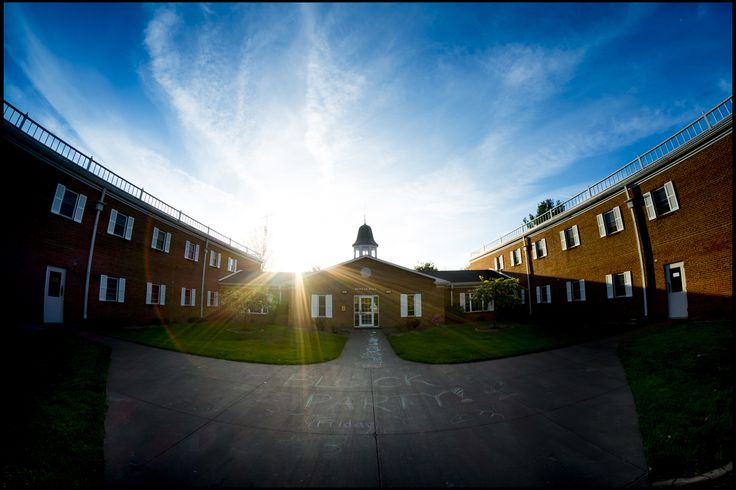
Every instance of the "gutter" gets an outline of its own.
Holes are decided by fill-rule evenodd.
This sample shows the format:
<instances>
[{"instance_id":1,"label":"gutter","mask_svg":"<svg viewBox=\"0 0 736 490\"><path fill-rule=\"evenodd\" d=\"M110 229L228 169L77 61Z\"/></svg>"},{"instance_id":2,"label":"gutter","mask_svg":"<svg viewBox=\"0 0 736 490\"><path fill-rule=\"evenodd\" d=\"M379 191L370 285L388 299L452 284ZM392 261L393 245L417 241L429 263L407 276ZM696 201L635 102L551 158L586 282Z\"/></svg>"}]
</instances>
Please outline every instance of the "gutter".
<instances>
[{"instance_id":1,"label":"gutter","mask_svg":"<svg viewBox=\"0 0 736 490\"><path fill-rule=\"evenodd\" d=\"M202 266L202 274L200 294L200 318L204 318L204 292L205 274L207 263L208 247L210 242L208 237L207 239L206 237L205 246L203 259Z\"/></svg>"},{"instance_id":2,"label":"gutter","mask_svg":"<svg viewBox=\"0 0 736 490\"><path fill-rule=\"evenodd\" d=\"M646 273L640 236L637 223L637 218L633 200L630 195L628 186L625 186L624 189L626 193L627 202L626 203L631 213L632 220L635 234L640 267L640 271L642 279L642 290L644 315L645 322L648 318L648 303L647 292Z\"/></svg>"}]
</instances>

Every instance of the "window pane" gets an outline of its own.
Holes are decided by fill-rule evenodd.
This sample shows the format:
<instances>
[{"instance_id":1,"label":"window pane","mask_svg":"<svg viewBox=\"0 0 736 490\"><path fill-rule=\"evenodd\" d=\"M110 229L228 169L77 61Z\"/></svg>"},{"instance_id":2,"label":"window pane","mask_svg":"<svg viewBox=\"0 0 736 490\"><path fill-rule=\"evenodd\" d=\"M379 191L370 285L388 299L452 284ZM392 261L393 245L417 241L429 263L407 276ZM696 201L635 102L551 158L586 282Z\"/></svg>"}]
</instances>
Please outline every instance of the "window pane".
<instances>
[{"instance_id":1,"label":"window pane","mask_svg":"<svg viewBox=\"0 0 736 490\"><path fill-rule=\"evenodd\" d=\"M626 295L626 291L625 276L624 274L617 274L613 276L614 288L614 295L617 297Z\"/></svg>"},{"instance_id":2,"label":"window pane","mask_svg":"<svg viewBox=\"0 0 736 490\"><path fill-rule=\"evenodd\" d=\"M602 215L604 221L606 234L610 234L617 231L615 217L613 211L610 211Z\"/></svg>"},{"instance_id":3,"label":"window pane","mask_svg":"<svg viewBox=\"0 0 736 490\"><path fill-rule=\"evenodd\" d=\"M106 301L117 301L118 278L113 278L107 277Z\"/></svg>"},{"instance_id":4,"label":"window pane","mask_svg":"<svg viewBox=\"0 0 736 490\"><path fill-rule=\"evenodd\" d=\"M60 209L59 214L60 214L66 217L73 218L74 213L76 205L78 195L72 191L66 190L63 199Z\"/></svg>"},{"instance_id":5,"label":"window pane","mask_svg":"<svg viewBox=\"0 0 736 490\"><path fill-rule=\"evenodd\" d=\"M414 316L415 314L414 301L414 295L412 294L407 294L407 315L410 316Z\"/></svg>"},{"instance_id":6,"label":"window pane","mask_svg":"<svg viewBox=\"0 0 736 490\"><path fill-rule=\"evenodd\" d=\"M666 192L664 187L663 187L656 190L651 193L653 201L657 214L663 214L669 212L670 210L669 202L667 198Z\"/></svg>"},{"instance_id":7,"label":"window pane","mask_svg":"<svg viewBox=\"0 0 736 490\"><path fill-rule=\"evenodd\" d=\"M49 282L47 296L52 297L61 297L61 272L51 271L49 274Z\"/></svg>"},{"instance_id":8,"label":"window pane","mask_svg":"<svg viewBox=\"0 0 736 490\"><path fill-rule=\"evenodd\" d=\"M670 268L670 292L674 293L683 291L682 276L681 270L678 266L674 268Z\"/></svg>"},{"instance_id":9,"label":"window pane","mask_svg":"<svg viewBox=\"0 0 736 490\"><path fill-rule=\"evenodd\" d=\"M160 285L156 284L152 284L151 293L151 303L154 304L158 304L160 303L159 299L160 291Z\"/></svg>"},{"instance_id":10,"label":"window pane","mask_svg":"<svg viewBox=\"0 0 736 490\"><path fill-rule=\"evenodd\" d=\"M124 236L127 217L119 213L118 212L116 219L113 231L114 234L120 236Z\"/></svg>"}]
</instances>

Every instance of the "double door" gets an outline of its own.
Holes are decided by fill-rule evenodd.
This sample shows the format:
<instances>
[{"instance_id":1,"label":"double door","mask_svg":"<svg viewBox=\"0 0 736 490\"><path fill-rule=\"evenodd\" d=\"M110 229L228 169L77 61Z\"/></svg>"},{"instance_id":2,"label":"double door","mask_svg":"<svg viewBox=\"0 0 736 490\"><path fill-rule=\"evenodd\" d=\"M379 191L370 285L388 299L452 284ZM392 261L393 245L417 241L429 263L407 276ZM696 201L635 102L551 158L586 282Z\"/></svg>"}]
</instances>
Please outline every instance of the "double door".
<instances>
[{"instance_id":1,"label":"double door","mask_svg":"<svg viewBox=\"0 0 736 490\"><path fill-rule=\"evenodd\" d=\"M354 326L357 328L369 328L378 327L379 313L379 297L376 295L356 295L354 298Z\"/></svg>"}]
</instances>

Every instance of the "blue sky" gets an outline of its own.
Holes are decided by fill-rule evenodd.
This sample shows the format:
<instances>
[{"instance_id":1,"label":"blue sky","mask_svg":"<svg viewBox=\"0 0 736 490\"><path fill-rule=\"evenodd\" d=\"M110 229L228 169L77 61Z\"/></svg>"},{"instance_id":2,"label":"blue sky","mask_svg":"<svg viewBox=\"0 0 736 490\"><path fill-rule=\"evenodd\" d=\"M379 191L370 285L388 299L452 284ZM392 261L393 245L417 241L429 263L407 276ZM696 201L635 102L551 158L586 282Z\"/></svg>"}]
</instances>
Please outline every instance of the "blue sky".
<instances>
[{"instance_id":1,"label":"blue sky","mask_svg":"<svg viewBox=\"0 0 736 490\"><path fill-rule=\"evenodd\" d=\"M662 140L732 94L732 8L730 3L666 4L122 4L4 3L4 97L34 119L150 193L239 242L252 245L267 223L270 270L309 270L313 265L324 267L353 258L351 245L365 214L379 244L378 257L409 267L431 260L441 269L465 268L471 251L515 228L544 198L566 200Z\"/></svg>"}]
</instances>

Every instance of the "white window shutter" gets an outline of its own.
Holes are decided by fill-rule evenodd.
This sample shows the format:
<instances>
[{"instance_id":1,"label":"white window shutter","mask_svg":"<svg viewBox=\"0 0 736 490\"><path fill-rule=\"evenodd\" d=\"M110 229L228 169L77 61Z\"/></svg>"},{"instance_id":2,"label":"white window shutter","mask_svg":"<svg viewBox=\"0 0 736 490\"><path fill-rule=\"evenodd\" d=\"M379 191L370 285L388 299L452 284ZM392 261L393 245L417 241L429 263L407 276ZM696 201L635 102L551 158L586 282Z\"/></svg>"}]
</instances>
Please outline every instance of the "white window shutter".
<instances>
[{"instance_id":1,"label":"white window shutter","mask_svg":"<svg viewBox=\"0 0 736 490\"><path fill-rule=\"evenodd\" d=\"M217 256L217 268L220 268L221 266L221 253L218 253Z\"/></svg>"},{"instance_id":2,"label":"white window shutter","mask_svg":"<svg viewBox=\"0 0 736 490\"><path fill-rule=\"evenodd\" d=\"M332 295L327 295L325 296L326 316L328 318L332 318Z\"/></svg>"},{"instance_id":3,"label":"white window shutter","mask_svg":"<svg viewBox=\"0 0 736 490\"><path fill-rule=\"evenodd\" d=\"M195 262L198 262L199 254L200 250L200 246L201 245L197 244L195 246L195 256L194 258Z\"/></svg>"},{"instance_id":4,"label":"white window shutter","mask_svg":"<svg viewBox=\"0 0 736 490\"><path fill-rule=\"evenodd\" d=\"M134 223L134 219L132 216L128 216L127 219L125 234L125 239L130 240L131 240L132 232Z\"/></svg>"},{"instance_id":5,"label":"white window shutter","mask_svg":"<svg viewBox=\"0 0 736 490\"><path fill-rule=\"evenodd\" d=\"M495 302L496 301L492 300L487 304L487 306L486 310L489 311L494 311L495 309Z\"/></svg>"},{"instance_id":6,"label":"white window shutter","mask_svg":"<svg viewBox=\"0 0 736 490\"><path fill-rule=\"evenodd\" d=\"M101 275L100 278L100 283L99 300L101 301L105 301L106 299L107 285L107 276L105 275Z\"/></svg>"},{"instance_id":7,"label":"white window shutter","mask_svg":"<svg viewBox=\"0 0 736 490\"><path fill-rule=\"evenodd\" d=\"M545 256L547 255L546 238L544 238L541 240L542 246L543 256Z\"/></svg>"},{"instance_id":8,"label":"white window shutter","mask_svg":"<svg viewBox=\"0 0 736 490\"><path fill-rule=\"evenodd\" d=\"M614 297L613 278L612 274L608 274L604 277L606 278L607 294L607 298L611 299L612 298Z\"/></svg>"},{"instance_id":9,"label":"white window shutter","mask_svg":"<svg viewBox=\"0 0 736 490\"><path fill-rule=\"evenodd\" d=\"M624 274L625 282L625 296L628 297L632 297L633 295L632 280L631 272L627 270Z\"/></svg>"},{"instance_id":10,"label":"white window shutter","mask_svg":"<svg viewBox=\"0 0 736 490\"><path fill-rule=\"evenodd\" d=\"M464 312L465 310L466 312L465 305L465 293L459 293L459 301L460 305Z\"/></svg>"},{"instance_id":11,"label":"white window shutter","mask_svg":"<svg viewBox=\"0 0 736 490\"><path fill-rule=\"evenodd\" d=\"M571 281L566 281L567 299L568 302L571 302L573 298L572 297L572 285Z\"/></svg>"},{"instance_id":12,"label":"white window shutter","mask_svg":"<svg viewBox=\"0 0 736 490\"><path fill-rule=\"evenodd\" d=\"M516 264L515 259L514 250L511 250L509 254L510 258L510 262L512 266Z\"/></svg>"},{"instance_id":13,"label":"white window shutter","mask_svg":"<svg viewBox=\"0 0 736 490\"><path fill-rule=\"evenodd\" d=\"M533 243L531 248L532 258L534 260L538 259L537 258L537 248L536 243Z\"/></svg>"},{"instance_id":14,"label":"white window shutter","mask_svg":"<svg viewBox=\"0 0 736 490\"><path fill-rule=\"evenodd\" d=\"M86 203L86 199L87 199L85 195L79 194L78 196L77 203L74 215L74 221L79 223L83 222L82 221L83 214Z\"/></svg>"},{"instance_id":15,"label":"white window shutter","mask_svg":"<svg viewBox=\"0 0 736 490\"><path fill-rule=\"evenodd\" d=\"M196 306L196 289L192 289L191 292L191 306Z\"/></svg>"},{"instance_id":16,"label":"white window shutter","mask_svg":"<svg viewBox=\"0 0 736 490\"><path fill-rule=\"evenodd\" d=\"M189 258L190 252L191 243L187 240L185 244L185 257L188 258Z\"/></svg>"},{"instance_id":17,"label":"white window shutter","mask_svg":"<svg viewBox=\"0 0 736 490\"><path fill-rule=\"evenodd\" d=\"M166 286L164 285L160 285L159 288L159 304L161 305L165 305L166 290Z\"/></svg>"},{"instance_id":18,"label":"white window shutter","mask_svg":"<svg viewBox=\"0 0 736 490\"><path fill-rule=\"evenodd\" d=\"M613 207L614 216L616 224L616 231L622 231L624 228L622 217L622 215L619 207L617 205L614 209Z\"/></svg>"},{"instance_id":19,"label":"white window shutter","mask_svg":"<svg viewBox=\"0 0 736 490\"><path fill-rule=\"evenodd\" d=\"M504 257L502 254L500 257L499 255L499 260L500 270L503 270L504 268Z\"/></svg>"},{"instance_id":20,"label":"white window shutter","mask_svg":"<svg viewBox=\"0 0 736 490\"><path fill-rule=\"evenodd\" d=\"M545 287L547 291L547 302L549 303L553 302L551 300L551 285L546 285Z\"/></svg>"},{"instance_id":21,"label":"white window shutter","mask_svg":"<svg viewBox=\"0 0 736 490\"><path fill-rule=\"evenodd\" d=\"M541 303L541 290L540 286L536 286L536 299L538 304Z\"/></svg>"},{"instance_id":22,"label":"white window shutter","mask_svg":"<svg viewBox=\"0 0 736 490\"><path fill-rule=\"evenodd\" d=\"M319 313L319 295L314 294L312 295L311 296L311 317L313 318L317 318Z\"/></svg>"},{"instance_id":23,"label":"white window shutter","mask_svg":"<svg viewBox=\"0 0 736 490\"><path fill-rule=\"evenodd\" d=\"M146 289L146 297L145 304L150 305L152 300L152 283L148 281Z\"/></svg>"},{"instance_id":24,"label":"white window shutter","mask_svg":"<svg viewBox=\"0 0 736 490\"><path fill-rule=\"evenodd\" d=\"M51 212L59 215L60 211L66 189L62 184L57 184L55 195L52 203Z\"/></svg>"},{"instance_id":25,"label":"white window shutter","mask_svg":"<svg viewBox=\"0 0 736 490\"><path fill-rule=\"evenodd\" d=\"M155 244L156 245L159 233L159 229L155 227L153 229L151 244L151 248L155 248Z\"/></svg>"},{"instance_id":26,"label":"white window shutter","mask_svg":"<svg viewBox=\"0 0 736 490\"><path fill-rule=\"evenodd\" d=\"M567 249L567 244L564 230L560 231L560 238L561 246L563 251Z\"/></svg>"},{"instance_id":27,"label":"white window shutter","mask_svg":"<svg viewBox=\"0 0 736 490\"><path fill-rule=\"evenodd\" d=\"M602 213L597 215L597 217L596 215L599 230L599 234L601 238L606 236L606 231Z\"/></svg>"},{"instance_id":28,"label":"white window shutter","mask_svg":"<svg viewBox=\"0 0 736 490\"><path fill-rule=\"evenodd\" d=\"M108 235L109 234L113 234L115 223L117 219L118 212L114 209L111 209L111 212L107 230Z\"/></svg>"},{"instance_id":29,"label":"white window shutter","mask_svg":"<svg viewBox=\"0 0 736 490\"><path fill-rule=\"evenodd\" d=\"M208 290L207 293L207 306L211 306L212 304L212 292Z\"/></svg>"},{"instance_id":30,"label":"white window shutter","mask_svg":"<svg viewBox=\"0 0 736 490\"><path fill-rule=\"evenodd\" d=\"M181 304L182 306L185 305L186 293L186 288L181 288Z\"/></svg>"},{"instance_id":31,"label":"white window shutter","mask_svg":"<svg viewBox=\"0 0 736 490\"><path fill-rule=\"evenodd\" d=\"M524 289L520 289L519 291L520 295L520 303L522 304L526 304L526 292Z\"/></svg>"},{"instance_id":32,"label":"white window shutter","mask_svg":"<svg viewBox=\"0 0 736 490\"><path fill-rule=\"evenodd\" d=\"M580 291L581 301L585 301L586 300L585 285L585 280L581 280L579 281L580 287Z\"/></svg>"},{"instance_id":33,"label":"white window shutter","mask_svg":"<svg viewBox=\"0 0 736 490\"><path fill-rule=\"evenodd\" d=\"M417 317L421 317L422 315L422 309L421 294L415 294L414 297L414 302L415 316Z\"/></svg>"},{"instance_id":34,"label":"white window shutter","mask_svg":"<svg viewBox=\"0 0 736 490\"><path fill-rule=\"evenodd\" d=\"M400 315L402 318L407 317L408 313L408 298L407 294L401 294L400 297Z\"/></svg>"},{"instance_id":35,"label":"white window shutter","mask_svg":"<svg viewBox=\"0 0 736 490\"><path fill-rule=\"evenodd\" d=\"M644 201L649 221L656 219L656 210L655 210L650 192L646 192L643 196Z\"/></svg>"},{"instance_id":36,"label":"white window shutter","mask_svg":"<svg viewBox=\"0 0 736 490\"><path fill-rule=\"evenodd\" d=\"M220 292L216 291L214 293L214 306L219 306L219 293Z\"/></svg>"},{"instance_id":37,"label":"white window shutter","mask_svg":"<svg viewBox=\"0 0 736 490\"><path fill-rule=\"evenodd\" d=\"M165 233L164 252L169 253L170 249L171 233L167 232L163 232Z\"/></svg>"},{"instance_id":38,"label":"white window shutter","mask_svg":"<svg viewBox=\"0 0 736 490\"><path fill-rule=\"evenodd\" d=\"M124 302L125 294L125 282L126 282L125 278L119 278L118 281L118 287L117 302L122 303Z\"/></svg>"},{"instance_id":39,"label":"white window shutter","mask_svg":"<svg viewBox=\"0 0 736 490\"><path fill-rule=\"evenodd\" d=\"M580 240L578 228L578 225L575 225L571 228L573 229L573 233L574 245L580 245Z\"/></svg>"},{"instance_id":40,"label":"white window shutter","mask_svg":"<svg viewBox=\"0 0 736 490\"><path fill-rule=\"evenodd\" d=\"M679 209L679 204L675 192L673 184L670 180L664 186L669 205L670 211L674 211Z\"/></svg>"}]
</instances>

